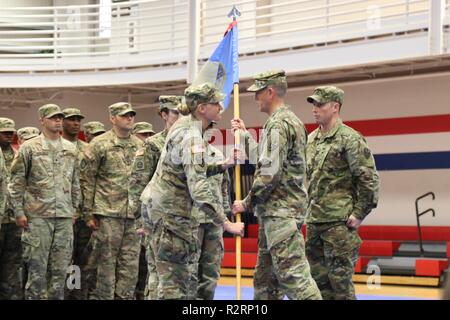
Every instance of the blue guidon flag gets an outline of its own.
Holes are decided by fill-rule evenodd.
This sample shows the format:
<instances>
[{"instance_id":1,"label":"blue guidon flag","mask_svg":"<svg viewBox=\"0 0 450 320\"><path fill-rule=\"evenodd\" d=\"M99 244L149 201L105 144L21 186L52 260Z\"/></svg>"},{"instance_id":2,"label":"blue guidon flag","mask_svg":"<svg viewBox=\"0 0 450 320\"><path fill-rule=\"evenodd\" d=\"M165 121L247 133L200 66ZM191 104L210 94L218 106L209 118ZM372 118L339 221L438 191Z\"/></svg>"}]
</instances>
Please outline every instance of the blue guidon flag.
<instances>
[{"instance_id":1,"label":"blue guidon flag","mask_svg":"<svg viewBox=\"0 0 450 320\"><path fill-rule=\"evenodd\" d=\"M221 42L201 69L198 75L192 85L197 85L205 82L209 82L213 84L226 96L223 103L223 109L226 110L229 104L234 83L239 83L238 51L238 36L237 21L233 21L228 27Z\"/></svg>"}]
</instances>

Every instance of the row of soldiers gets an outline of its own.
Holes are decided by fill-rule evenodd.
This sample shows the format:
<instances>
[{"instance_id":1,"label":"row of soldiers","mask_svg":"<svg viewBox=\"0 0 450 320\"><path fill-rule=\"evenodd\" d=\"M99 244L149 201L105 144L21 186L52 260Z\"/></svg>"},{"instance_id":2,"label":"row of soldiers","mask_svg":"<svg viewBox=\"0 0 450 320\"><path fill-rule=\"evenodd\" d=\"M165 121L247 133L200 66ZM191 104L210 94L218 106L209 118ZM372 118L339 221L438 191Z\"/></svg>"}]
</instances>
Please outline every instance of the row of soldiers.
<instances>
[{"instance_id":1,"label":"row of soldiers","mask_svg":"<svg viewBox=\"0 0 450 320\"><path fill-rule=\"evenodd\" d=\"M0 209L2 224L0 231L0 299L21 299L25 297L31 299L61 299L64 295L66 299L87 299L88 287L85 281L86 270L93 269L92 265L86 268L86 264L90 247L91 229L86 226L82 204L77 206L74 213L71 208L76 202L57 203L65 198L58 192L66 193L72 189L70 196L75 201L79 194L78 187L68 186L65 177L57 177L58 174L64 174L71 171L72 164L67 160L74 150L80 162L90 142L96 137L106 132L104 125L98 121L87 122L83 126L86 143L78 138L84 116L78 108L68 108L61 110L57 105L49 104L39 108L39 118L43 126L43 131L41 135L39 129L32 127L26 127L16 130L14 120L7 118L0 118L0 179L1 186ZM20 179L22 190L16 190L23 194L26 190L33 195L33 199L18 199L29 208L22 209L23 205L14 206L14 198L8 196L6 187L12 176L17 175L17 166L26 175L21 178L31 179L30 184L35 190L27 189L28 182ZM67 262L82 268L81 276L83 284L70 290L66 286L65 291L63 281L66 277ZM41 226L43 222L52 221L39 218L58 218L53 222L62 221L69 216L73 216L73 251L71 246L68 227L54 226L53 233L46 232L49 226ZM144 140L154 134L152 125L146 122L140 122L133 125L132 132L139 139ZM136 288L136 299L143 299L146 282L146 266L141 253L139 284ZM159 112L163 117L168 114L178 115L176 102L174 106L163 105ZM14 133L17 133L19 147L29 140L39 147L26 145L24 149L17 150L13 144ZM47 272L54 275L55 280L44 284ZM42 206L41 201L56 202L53 208ZM109 110L117 110L129 104L117 104ZM12 170L14 158L18 158L16 168ZM48 138L52 132L56 138L54 142ZM79 180L78 173L70 178ZM97 265L96 261L92 258L92 264ZM134 149L128 158L135 154ZM58 135L62 131L62 140ZM33 186L33 182L42 186ZM68 143L74 144L75 150ZM70 251L71 259L67 258Z\"/></svg>"},{"instance_id":2,"label":"row of soldiers","mask_svg":"<svg viewBox=\"0 0 450 320\"><path fill-rule=\"evenodd\" d=\"M291 299L355 299L351 278L360 243L356 230L377 202L379 181L372 155L363 137L342 123L339 114L343 101L343 90L330 86L317 88L307 101L314 105L313 113L319 128L308 137L303 124L284 102L288 84L283 70L256 74L255 82L248 90L254 93L259 110L269 115L259 144L254 141L241 119L234 119L230 126L241 135L243 147L249 157L257 155L255 180L246 198L230 206L228 169L242 156L236 150L226 160L221 152L209 144L208 132L214 122L220 120L223 96L213 85L207 83L187 88L184 96L160 96L159 114L165 122L165 130L155 135L150 124L134 123L136 112L129 103L117 103L109 106L112 130L91 132L86 123L85 132L99 135L87 144L77 139L83 114L76 108L61 110L56 104L45 105L38 110L43 133L23 143L14 157L6 180L1 174L3 189L8 179L8 213L15 236L16 269L10 262L0 265L0 274L16 271L17 282L7 284L4 290L17 290L17 296L8 291L4 298L20 297L23 292L26 299L60 299L65 298L94 299L129 299L146 297L150 299L213 299L223 253L223 229L239 236L243 234L243 223L231 223L228 216L241 212L254 212L259 222L258 260L254 275L255 299L279 299L286 295ZM81 286L66 288L67 268L71 263L81 268ZM299 229L307 219L306 248ZM1 234L9 227L2 224Z\"/></svg>"}]
</instances>

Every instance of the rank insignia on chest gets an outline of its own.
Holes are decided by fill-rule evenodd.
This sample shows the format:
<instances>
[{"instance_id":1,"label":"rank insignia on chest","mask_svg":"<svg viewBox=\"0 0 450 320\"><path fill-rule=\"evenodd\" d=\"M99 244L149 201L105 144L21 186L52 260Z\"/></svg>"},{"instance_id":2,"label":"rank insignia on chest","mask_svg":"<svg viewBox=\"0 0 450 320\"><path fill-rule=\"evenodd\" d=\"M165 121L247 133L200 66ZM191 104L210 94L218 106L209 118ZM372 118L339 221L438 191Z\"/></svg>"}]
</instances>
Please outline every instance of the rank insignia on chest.
<instances>
[{"instance_id":1,"label":"rank insignia on chest","mask_svg":"<svg viewBox=\"0 0 450 320\"><path fill-rule=\"evenodd\" d=\"M135 165L137 170L143 170L144 168L144 163L143 159L138 159L137 158L136 163Z\"/></svg>"}]
</instances>

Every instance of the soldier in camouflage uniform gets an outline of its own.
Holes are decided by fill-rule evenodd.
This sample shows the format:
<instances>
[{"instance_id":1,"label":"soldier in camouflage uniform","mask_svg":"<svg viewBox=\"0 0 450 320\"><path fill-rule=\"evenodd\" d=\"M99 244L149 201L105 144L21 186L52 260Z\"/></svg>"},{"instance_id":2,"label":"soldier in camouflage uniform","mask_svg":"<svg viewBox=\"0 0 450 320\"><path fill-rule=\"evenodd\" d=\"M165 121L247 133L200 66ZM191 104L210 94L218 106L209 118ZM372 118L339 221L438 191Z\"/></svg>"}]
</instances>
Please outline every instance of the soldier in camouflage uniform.
<instances>
[{"instance_id":1,"label":"soldier in camouflage uniform","mask_svg":"<svg viewBox=\"0 0 450 320\"><path fill-rule=\"evenodd\" d=\"M269 114L269 119L265 123L258 151L259 157L256 168L254 181L248 195L241 201L236 201L233 205L233 212L255 211L259 224L258 258L254 276L255 299L282 299L285 294L290 300L307 299L321 299L320 293L311 275L309 265L305 255L303 237L300 231L307 209L307 193L305 185L306 171L306 150L307 134L303 124L283 101L287 88L285 72L281 70L260 73L255 76L255 83L247 90L255 93L255 99L261 111ZM233 119L232 124L233 129L240 129L245 131L245 126L241 119ZM251 135L246 131L247 136Z\"/></svg>"},{"instance_id":2,"label":"soldier in camouflage uniform","mask_svg":"<svg viewBox=\"0 0 450 320\"><path fill-rule=\"evenodd\" d=\"M319 127L309 135L307 149L309 188L309 203L307 219L307 230L306 253L311 266L311 272L319 287L324 299L356 299L352 279L361 241L358 235L357 230L363 219L377 206L379 185L379 177L377 173L373 156L365 140L359 133L342 123L340 116L340 109L342 105L344 93L341 89L331 86L323 86L315 89L313 95L308 97L307 101L313 104L313 115Z\"/></svg>"},{"instance_id":3,"label":"soldier in camouflage uniform","mask_svg":"<svg viewBox=\"0 0 450 320\"><path fill-rule=\"evenodd\" d=\"M6 168L4 162L3 154L0 147L0 220L4 218L3 217L5 213L6 200L7 188L7 181ZM0 231L1 229L1 224L0 226Z\"/></svg>"},{"instance_id":4,"label":"soldier in camouflage uniform","mask_svg":"<svg viewBox=\"0 0 450 320\"><path fill-rule=\"evenodd\" d=\"M220 275L221 264L224 254L223 227L213 223L213 219L207 215L196 206L194 206L192 215L194 216L199 224L198 229L198 256L195 260L199 263L195 265L193 285L197 293L197 299L206 300L213 300L215 291ZM230 179L228 171L223 172L225 173L215 175L208 178L211 182L212 190L213 194L223 206L224 212L227 216L231 215L230 198L229 189ZM223 153L217 148L210 144L207 147L207 156L206 164L214 164L225 160ZM213 121L204 135L205 141L208 142L214 133L213 125L216 123Z\"/></svg>"},{"instance_id":5,"label":"soldier in camouflage uniform","mask_svg":"<svg viewBox=\"0 0 450 320\"><path fill-rule=\"evenodd\" d=\"M212 192L211 182L207 179L207 175L222 173L230 166L235 157L229 159L222 164L206 165L204 159L207 146L202 136L211 121L219 119L223 97L212 85L207 83L201 85L188 87L185 91L186 104L181 107L180 112L185 115L189 115L178 120L170 129L157 167L148 189L149 198L146 203L150 216L153 235L151 243L154 252L158 278L158 299L187 299L191 298L192 265L195 261L197 248L197 221L192 215L192 207L196 206L217 225L222 226L228 231L234 234L243 234L243 223L232 224L228 221L223 211L222 205Z\"/></svg>"},{"instance_id":6,"label":"soldier in camouflage uniform","mask_svg":"<svg viewBox=\"0 0 450 320\"><path fill-rule=\"evenodd\" d=\"M142 233L142 237L140 253L139 260L139 266L138 281L136 286L135 295L135 300L144 300L145 296L145 290L148 278L148 269L146 257L146 241L144 229L140 229L140 233ZM142 141L144 141L155 134L152 124L145 122L139 122L134 124L133 128L132 133ZM133 188L133 183L130 179L130 187L129 189ZM132 174L133 176L133 169Z\"/></svg>"},{"instance_id":7,"label":"soldier in camouflage uniform","mask_svg":"<svg viewBox=\"0 0 450 320\"><path fill-rule=\"evenodd\" d=\"M27 282L25 286L25 299L63 299L66 274L71 259L73 242L73 228L72 219L79 204L81 194L79 184L79 165L76 148L73 144L61 138L59 133L62 129L63 114L58 106L53 104L48 104L39 108L39 115L43 128L43 133L39 136L25 142L14 159L11 170L11 179L8 187L16 219L16 224L25 230L22 235L23 259L27 269Z\"/></svg>"},{"instance_id":8,"label":"soldier in camouflage uniform","mask_svg":"<svg viewBox=\"0 0 450 320\"><path fill-rule=\"evenodd\" d=\"M18 142L19 145L23 144L26 141L39 135L40 133L39 129L34 127L24 127L17 130Z\"/></svg>"},{"instance_id":9,"label":"soldier in camouflage uniform","mask_svg":"<svg viewBox=\"0 0 450 320\"><path fill-rule=\"evenodd\" d=\"M21 239L22 229L16 226L14 214L11 204L7 201L4 217L1 221L2 225L0 232L0 299L9 299L18 300L23 299L22 266L22 252ZM10 170L16 151L12 146L13 137L16 130L14 120L6 118L0 118L0 145L3 152L4 162L6 170L6 176L5 183L7 183L10 176Z\"/></svg>"},{"instance_id":10,"label":"soldier in camouflage uniform","mask_svg":"<svg viewBox=\"0 0 450 320\"><path fill-rule=\"evenodd\" d=\"M137 212L134 214L140 215L139 210L147 211L145 203L148 198L148 194L143 195L145 201L140 202L140 198L145 188L150 181L154 173L168 132L171 126L175 123L179 116L178 109L182 102L182 96L159 96L160 103L158 112L165 122L165 129L152 137L146 139L142 148L138 150L132 168L129 186L129 203L131 212ZM156 290L158 282L156 268L154 261L154 256L149 241L151 238L151 230L148 226L149 221L147 221L145 232L146 234L144 242L146 249L147 271L148 277L144 294L147 300L152 300L156 299ZM142 287L138 281L138 287L136 293L136 299L140 298Z\"/></svg>"},{"instance_id":11,"label":"soldier in camouflage uniform","mask_svg":"<svg viewBox=\"0 0 450 320\"><path fill-rule=\"evenodd\" d=\"M105 129L104 124L98 121L90 121L92 122L88 122L83 125L86 142L89 143L97 136L102 134L105 133Z\"/></svg>"},{"instance_id":12,"label":"soldier in camouflage uniform","mask_svg":"<svg viewBox=\"0 0 450 320\"><path fill-rule=\"evenodd\" d=\"M89 144L77 138L81 129L81 122L85 117L78 108L66 108L62 110L64 115L63 124L63 138L73 143L78 151L78 157L81 162L81 160L84 152ZM73 227L74 237L72 260L72 264L79 267L81 269L85 262L83 256L84 251L90 239L91 231L87 226L82 215L82 200L80 206L76 212L75 218L76 220ZM82 285L80 289L75 288L71 289L66 287L65 299L74 299L78 300L87 298L86 296L87 292L83 285L85 281L84 273L81 273L81 277L80 281Z\"/></svg>"},{"instance_id":13,"label":"soldier in camouflage uniform","mask_svg":"<svg viewBox=\"0 0 450 320\"><path fill-rule=\"evenodd\" d=\"M75 288L67 292L69 292L65 299L80 300L88 300L88 289L95 287L96 279L96 264L93 260L88 268L86 264L92 250L92 244L90 241L92 231L86 224L85 217L83 216L76 220L77 231L73 230L78 233L78 243L75 239L74 244L73 263L78 266L82 270L80 278L80 289ZM104 133L105 132L104 125L100 122L96 121L86 122L83 126L86 140L86 141L91 142L95 137ZM90 272L91 276L87 276L88 272Z\"/></svg>"},{"instance_id":14,"label":"soldier in camouflage uniform","mask_svg":"<svg viewBox=\"0 0 450 320\"><path fill-rule=\"evenodd\" d=\"M113 125L111 130L95 138L89 145L83 157L81 164L81 183L83 194L83 211L86 216L87 225L93 230L90 243L92 249L85 270L87 278L91 277L91 272L95 271L96 283L94 288L89 288L89 299L133 299L137 281L140 240L137 230L136 216L128 208L128 184L132 163L137 150L141 147L142 142L131 133L136 113L129 103L120 102L109 106L110 119ZM87 279L87 283L91 283L91 279Z\"/></svg>"},{"instance_id":15,"label":"soldier in camouflage uniform","mask_svg":"<svg viewBox=\"0 0 450 320\"><path fill-rule=\"evenodd\" d=\"M62 110L64 115L63 126L63 138L71 142L75 145L78 150L80 154L80 160L81 156L87 148L88 144L78 138L79 133L81 129L81 121L85 118L82 114L80 110L76 108L66 108Z\"/></svg>"},{"instance_id":16,"label":"soldier in camouflage uniform","mask_svg":"<svg viewBox=\"0 0 450 320\"><path fill-rule=\"evenodd\" d=\"M142 141L144 141L155 134L152 124L151 124L147 122L137 122L133 127L132 133Z\"/></svg>"}]
</instances>

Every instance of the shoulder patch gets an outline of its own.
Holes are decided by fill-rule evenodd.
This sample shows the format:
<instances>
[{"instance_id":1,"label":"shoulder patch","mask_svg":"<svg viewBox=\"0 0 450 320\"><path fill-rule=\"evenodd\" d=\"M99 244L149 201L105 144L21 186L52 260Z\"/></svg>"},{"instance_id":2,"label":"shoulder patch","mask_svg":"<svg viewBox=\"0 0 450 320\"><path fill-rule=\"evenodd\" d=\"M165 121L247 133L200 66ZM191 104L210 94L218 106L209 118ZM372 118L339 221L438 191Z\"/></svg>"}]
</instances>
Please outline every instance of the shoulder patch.
<instances>
[{"instance_id":1,"label":"shoulder patch","mask_svg":"<svg viewBox=\"0 0 450 320\"><path fill-rule=\"evenodd\" d=\"M79 165L80 170L84 170L86 168L87 164L85 159L82 159L80 163L80 167Z\"/></svg>"},{"instance_id":2,"label":"shoulder patch","mask_svg":"<svg viewBox=\"0 0 450 320\"><path fill-rule=\"evenodd\" d=\"M90 160L94 159L94 156L90 150L88 150L90 149L86 150L84 154L86 157L87 158Z\"/></svg>"}]
</instances>

